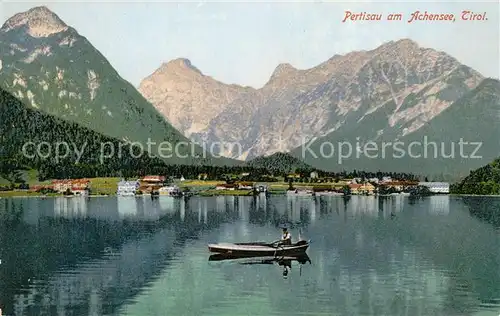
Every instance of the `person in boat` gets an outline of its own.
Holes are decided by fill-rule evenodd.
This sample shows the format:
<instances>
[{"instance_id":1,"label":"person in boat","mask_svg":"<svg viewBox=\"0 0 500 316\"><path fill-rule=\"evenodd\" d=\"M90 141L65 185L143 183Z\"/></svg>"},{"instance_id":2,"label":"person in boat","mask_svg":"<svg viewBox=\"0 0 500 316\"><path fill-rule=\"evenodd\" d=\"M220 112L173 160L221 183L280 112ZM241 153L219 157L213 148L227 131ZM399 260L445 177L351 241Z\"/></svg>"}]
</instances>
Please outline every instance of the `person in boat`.
<instances>
[{"instance_id":1,"label":"person in boat","mask_svg":"<svg viewBox=\"0 0 500 316\"><path fill-rule=\"evenodd\" d=\"M292 237L290 233L287 229L288 228L284 227L282 237L279 243L279 245L291 245L292 243Z\"/></svg>"}]
</instances>

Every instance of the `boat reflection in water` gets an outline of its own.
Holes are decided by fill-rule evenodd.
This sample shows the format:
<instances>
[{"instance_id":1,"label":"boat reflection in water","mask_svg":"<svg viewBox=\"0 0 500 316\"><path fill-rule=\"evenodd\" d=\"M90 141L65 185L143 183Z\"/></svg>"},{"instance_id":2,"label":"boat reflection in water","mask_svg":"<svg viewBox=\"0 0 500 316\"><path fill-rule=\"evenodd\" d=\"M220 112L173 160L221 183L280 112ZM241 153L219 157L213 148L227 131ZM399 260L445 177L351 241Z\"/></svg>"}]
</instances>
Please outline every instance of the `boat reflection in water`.
<instances>
[{"instance_id":1,"label":"boat reflection in water","mask_svg":"<svg viewBox=\"0 0 500 316\"><path fill-rule=\"evenodd\" d=\"M293 256L259 257L239 256L224 254L214 254L209 257L209 261L232 261L239 264L246 265L271 265L276 264L283 267L283 277L287 277L289 272L292 268L292 262L297 261L300 265L299 272L301 276L301 266L307 263L312 264L312 263L308 255L305 253L297 256Z\"/></svg>"}]
</instances>

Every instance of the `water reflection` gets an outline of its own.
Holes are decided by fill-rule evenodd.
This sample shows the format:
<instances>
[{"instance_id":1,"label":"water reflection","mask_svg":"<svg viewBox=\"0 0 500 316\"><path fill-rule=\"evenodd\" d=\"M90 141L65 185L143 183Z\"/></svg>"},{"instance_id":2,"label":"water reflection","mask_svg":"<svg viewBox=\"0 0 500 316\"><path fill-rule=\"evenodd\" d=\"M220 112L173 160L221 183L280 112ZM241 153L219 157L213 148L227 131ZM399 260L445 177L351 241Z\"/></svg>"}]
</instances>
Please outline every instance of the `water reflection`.
<instances>
[{"instance_id":1,"label":"water reflection","mask_svg":"<svg viewBox=\"0 0 500 316\"><path fill-rule=\"evenodd\" d=\"M226 202L227 197L221 196L217 196L216 199L216 210L220 211L224 211L226 208Z\"/></svg>"},{"instance_id":2,"label":"water reflection","mask_svg":"<svg viewBox=\"0 0 500 316\"><path fill-rule=\"evenodd\" d=\"M196 315L233 315L237 307L255 315L436 315L467 315L483 310L498 311L500 307L500 237L496 229L500 199L431 197L411 201L404 197L375 198L354 196L349 198L321 196L311 198L260 195L256 197L226 197L175 199L161 197L156 200L140 197L16 199L0 199L0 306L6 315L155 315L162 314L183 315L187 309ZM295 260L278 267L284 271L292 267L285 280L272 264L249 262L245 264L206 264L207 242L274 240L281 234L275 225L284 221L294 223L293 237L300 228L305 238L313 240L308 251L311 262L296 278Z\"/></svg>"},{"instance_id":3,"label":"water reflection","mask_svg":"<svg viewBox=\"0 0 500 316\"><path fill-rule=\"evenodd\" d=\"M308 255L306 254L300 256L274 257L276 256L268 257L243 257L239 258L229 257L225 255L221 254L214 254L209 256L209 261L225 261L233 263L242 264L271 264L281 262L289 262L296 261L301 264L312 263Z\"/></svg>"},{"instance_id":4,"label":"water reflection","mask_svg":"<svg viewBox=\"0 0 500 316\"><path fill-rule=\"evenodd\" d=\"M284 257L274 257L242 258L238 259L232 258L228 258L227 256L219 254L214 254L209 257L209 261L227 261L233 263L244 265L273 265L275 264L283 268L282 273L283 277L287 277L289 272L292 268L292 263L296 262L301 265L303 265L307 263L312 264L312 262L308 255L306 254L300 256ZM300 268L299 272L301 275L302 271Z\"/></svg>"},{"instance_id":5,"label":"water reflection","mask_svg":"<svg viewBox=\"0 0 500 316\"><path fill-rule=\"evenodd\" d=\"M429 213L436 215L448 215L450 211L450 200L449 196L433 196L433 197L429 199L430 203L429 209Z\"/></svg>"},{"instance_id":6,"label":"water reflection","mask_svg":"<svg viewBox=\"0 0 500 316\"><path fill-rule=\"evenodd\" d=\"M159 204L160 208L173 211L175 210L175 198L170 196L159 196L156 200Z\"/></svg>"},{"instance_id":7,"label":"water reflection","mask_svg":"<svg viewBox=\"0 0 500 316\"><path fill-rule=\"evenodd\" d=\"M198 223L202 223L207 224L208 214L208 201L205 199L196 199L193 203L193 209L197 209L198 215Z\"/></svg>"},{"instance_id":8,"label":"water reflection","mask_svg":"<svg viewBox=\"0 0 500 316\"><path fill-rule=\"evenodd\" d=\"M463 197L462 200L467 206L471 215L491 224L496 228L500 228L500 198L494 197L487 198L481 197L477 197L469 196L467 197Z\"/></svg>"},{"instance_id":9,"label":"water reflection","mask_svg":"<svg viewBox=\"0 0 500 316\"><path fill-rule=\"evenodd\" d=\"M212 229L224 222L225 218L212 219L208 224L208 200L197 200L205 205L204 220L201 224L197 217L187 216L185 200L179 198L173 203L162 203L162 199L153 200L141 197L98 198L92 199L76 197L72 198L24 199L5 199L1 204L0 214L9 214L18 210L22 216L18 222L0 221L0 290L0 304L4 314L27 315L47 313L57 315L110 314L135 294L168 264L178 247L182 247L187 240L197 237L199 230Z\"/></svg>"},{"instance_id":10,"label":"water reflection","mask_svg":"<svg viewBox=\"0 0 500 316\"><path fill-rule=\"evenodd\" d=\"M88 209L87 203L88 199L84 197L59 197L52 200L54 203L54 215L58 216L84 217L87 215L86 213Z\"/></svg>"},{"instance_id":11,"label":"water reflection","mask_svg":"<svg viewBox=\"0 0 500 316\"><path fill-rule=\"evenodd\" d=\"M120 216L120 218L136 217L139 209L144 210L138 205L137 204L141 202L143 202L138 199L132 196L131 197L125 196L120 196L117 200L117 204L118 212Z\"/></svg>"},{"instance_id":12,"label":"water reflection","mask_svg":"<svg viewBox=\"0 0 500 316\"><path fill-rule=\"evenodd\" d=\"M186 214L186 201L183 199L176 199L175 202L177 202L175 205L176 208L180 210L180 218L182 222L184 222Z\"/></svg>"}]
</instances>

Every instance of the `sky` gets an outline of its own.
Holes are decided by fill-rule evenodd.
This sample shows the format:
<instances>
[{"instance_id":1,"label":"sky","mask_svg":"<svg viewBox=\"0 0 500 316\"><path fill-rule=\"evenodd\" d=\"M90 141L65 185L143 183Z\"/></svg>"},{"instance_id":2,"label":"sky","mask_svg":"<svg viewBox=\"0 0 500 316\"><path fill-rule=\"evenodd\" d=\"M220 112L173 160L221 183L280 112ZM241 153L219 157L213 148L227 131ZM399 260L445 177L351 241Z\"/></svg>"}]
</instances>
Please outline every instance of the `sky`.
<instances>
[{"instance_id":1,"label":"sky","mask_svg":"<svg viewBox=\"0 0 500 316\"><path fill-rule=\"evenodd\" d=\"M345 54L352 51L373 49L386 42L403 38L410 38L422 46L444 51L488 77L500 78L500 26L498 1L480 2L459 2L355 1L235 2L198 1L194 2L138 1L38 1L0 0L0 23L13 15L36 6L45 5L92 43L110 62L124 79L138 87L141 80L153 72L164 62L181 57L188 59L205 74L225 83L262 87L269 79L276 66L281 63L289 63L296 68L303 69L314 67L336 54ZM403 13L403 21L342 21L347 10L356 13L362 12L387 14L392 13ZM457 21L423 21L408 23L411 13L417 11L433 13L454 13ZM486 12L487 21L462 21L460 17L463 9L479 13Z\"/></svg>"}]
</instances>

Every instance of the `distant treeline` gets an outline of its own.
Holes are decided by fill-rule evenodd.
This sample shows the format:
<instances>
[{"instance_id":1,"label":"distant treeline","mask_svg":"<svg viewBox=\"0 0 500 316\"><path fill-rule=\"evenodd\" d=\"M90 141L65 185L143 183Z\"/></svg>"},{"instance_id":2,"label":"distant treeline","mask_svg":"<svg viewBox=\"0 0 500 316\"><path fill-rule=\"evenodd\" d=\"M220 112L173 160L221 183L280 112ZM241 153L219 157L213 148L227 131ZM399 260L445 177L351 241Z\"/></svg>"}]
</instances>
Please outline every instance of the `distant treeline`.
<instances>
[{"instance_id":1,"label":"distant treeline","mask_svg":"<svg viewBox=\"0 0 500 316\"><path fill-rule=\"evenodd\" d=\"M298 169L302 169L306 170L313 169L303 161L286 153L279 152L269 156L263 157L258 157L246 162L247 166L262 168L268 170L273 173L291 173Z\"/></svg>"},{"instance_id":2,"label":"distant treeline","mask_svg":"<svg viewBox=\"0 0 500 316\"><path fill-rule=\"evenodd\" d=\"M90 177L113 177L134 178L149 175L162 175L168 178L178 178L183 177L187 179L217 180L224 181L235 179L246 181L263 181L268 182L277 181L277 177L287 179L288 173L273 173L266 169L246 166L233 166L229 167L211 166L173 165L167 165L163 163L155 164L144 163L136 166L130 165L131 168L122 168L113 170L109 165L87 165L83 164L63 166L59 165L55 166L48 166L42 165L40 172L41 176L45 179L85 178ZM294 174L300 174L301 178L289 178L294 182L313 182L318 180L310 177L311 172L316 171L320 179L329 178L333 181L337 181L348 178L359 178L366 180L373 178L382 179L385 175L397 180L418 180L418 177L412 174L400 173L367 172L359 171L333 173L335 172L325 172L313 169L297 169Z\"/></svg>"}]
</instances>

